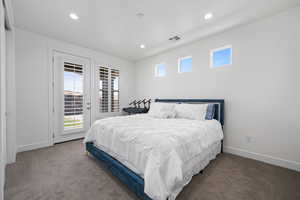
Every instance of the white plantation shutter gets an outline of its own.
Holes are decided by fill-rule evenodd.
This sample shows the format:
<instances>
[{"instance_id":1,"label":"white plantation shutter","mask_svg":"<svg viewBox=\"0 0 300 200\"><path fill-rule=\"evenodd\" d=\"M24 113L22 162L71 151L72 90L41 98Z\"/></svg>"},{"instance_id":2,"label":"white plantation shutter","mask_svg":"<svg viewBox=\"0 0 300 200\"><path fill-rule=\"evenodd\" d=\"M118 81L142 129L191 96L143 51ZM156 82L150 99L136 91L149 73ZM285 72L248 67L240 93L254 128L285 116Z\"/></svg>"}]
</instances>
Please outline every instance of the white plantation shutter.
<instances>
[{"instance_id":1,"label":"white plantation shutter","mask_svg":"<svg viewBox=\"0 0 300 200\"><path fill-rule=\"evenodd\" d=\"M111 112L119 112L119 70L111 69Z\"/></svg>"},{"instance_id":2,"label":"white plantation shutter","mask_svg":"<svg viewBox=\"0 0 300 200\"><path fill-rule=\"evenodd\" d=\"M103 113L112 112L119 112L120 109L119 104L119 75L119 70L114 69L110 69L106 67L99 67L99 112Z\"/></svg>"},{"instance_id":3,"label":"white plantation shutter","mask_svg":"<svg viewBox=\"0 0 300 200\"><path fill-rule=\"evenodd\" d=\"M99 99L100 107L99 111L103 113L104 112L109 112L108 102L109 100L108 92L109 74L109 69L105 67L99 67Z\"/></svg>"}]
</instances>

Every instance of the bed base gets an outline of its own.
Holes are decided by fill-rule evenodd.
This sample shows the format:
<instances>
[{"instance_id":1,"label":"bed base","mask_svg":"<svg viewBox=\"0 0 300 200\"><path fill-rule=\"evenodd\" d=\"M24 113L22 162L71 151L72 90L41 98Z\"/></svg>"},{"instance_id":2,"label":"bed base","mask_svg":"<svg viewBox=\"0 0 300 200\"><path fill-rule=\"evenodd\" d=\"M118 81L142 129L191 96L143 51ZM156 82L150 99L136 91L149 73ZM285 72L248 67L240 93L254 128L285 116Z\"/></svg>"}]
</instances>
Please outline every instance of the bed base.
<instances>
[{"instance_id":1,"label":"bed base","mask_svg":"<svg viewBox=\"0 0 300 200\"><path fill-rule=\"evenodd\" d=\"M142 200L152 200L148 195L144 193L144 179L142 178L134 172L125 166L117 160L105 152L96 147L93 142L90 142L86 143L86 155L89 156L91 155L101 162L105 167L108 170L115 176L132 191ZM198 173L203 174L204 169Z\"/></svg>"},{"instance_id":2,"label":"bed base","mask_svg":"<svg viewBox=\"0 0 300 200\"><path fill-rule=\"evenodd\" d=\"M148 195L144 193L144 179L122 164L117 160L110 156L110 155L99 149L92 143L94 142L87 142L86 145L87 155L90 154L92 155L103 163L106 169L107 169L123 183L128 186L128 188L134 192L140 199L145 200L152 200Z\"/></svg>"}]
</instances>

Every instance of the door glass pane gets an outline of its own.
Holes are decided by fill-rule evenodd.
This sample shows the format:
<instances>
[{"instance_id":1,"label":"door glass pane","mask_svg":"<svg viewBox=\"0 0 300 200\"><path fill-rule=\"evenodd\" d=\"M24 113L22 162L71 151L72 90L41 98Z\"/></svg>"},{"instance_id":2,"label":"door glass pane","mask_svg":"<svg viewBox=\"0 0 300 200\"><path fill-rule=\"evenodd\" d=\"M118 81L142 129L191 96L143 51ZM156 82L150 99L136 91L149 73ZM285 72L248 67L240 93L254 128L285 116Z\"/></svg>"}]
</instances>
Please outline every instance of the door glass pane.
<instances>
[{"instance_id":1,"label":"door glass pane","mask_svg":"<svg viewBox=\"0 0 300 200\"><path fill-rule=\"evenodd\" d=\"M74 129L83 128L83 93L83 69L82 65L79 65L65 62L64 65L64 130L70 130Z\"/></svg>"}]
</instances>

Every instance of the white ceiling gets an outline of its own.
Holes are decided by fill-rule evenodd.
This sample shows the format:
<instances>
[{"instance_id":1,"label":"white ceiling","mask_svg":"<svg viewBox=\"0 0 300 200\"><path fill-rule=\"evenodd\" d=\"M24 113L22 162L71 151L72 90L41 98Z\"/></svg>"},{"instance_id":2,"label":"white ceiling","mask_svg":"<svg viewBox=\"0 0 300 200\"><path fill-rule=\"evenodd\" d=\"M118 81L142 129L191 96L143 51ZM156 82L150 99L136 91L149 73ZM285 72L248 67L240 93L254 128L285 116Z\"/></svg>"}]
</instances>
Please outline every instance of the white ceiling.
<instances>
[{"instance_id":1,"label":"white ceiling","mask_svg":"<svg viewBox=\"0 0 300 200\"><path fill-rule=\"evenodd\" d=\"M20 28L26 29L35 32L61 40L73 43L96 50L100 50L111 54L117 56L131 60L136 60L159 53L160 52L224 30L256 19L274 14L299 4L299 0L13 0L13 4L15 19L15 25ZM69 12L76 12L80 18L77 22L69 18ZM213 12L214 18L206 22L203 17L206 12ZM175 35L179 35L182 39L176 42L169 41L168 38ZM135 15L140 12L144 13L144 17L140 19ZM140 44L146 44L146 49L140 49Z\"/></svg>"}]
</instances>

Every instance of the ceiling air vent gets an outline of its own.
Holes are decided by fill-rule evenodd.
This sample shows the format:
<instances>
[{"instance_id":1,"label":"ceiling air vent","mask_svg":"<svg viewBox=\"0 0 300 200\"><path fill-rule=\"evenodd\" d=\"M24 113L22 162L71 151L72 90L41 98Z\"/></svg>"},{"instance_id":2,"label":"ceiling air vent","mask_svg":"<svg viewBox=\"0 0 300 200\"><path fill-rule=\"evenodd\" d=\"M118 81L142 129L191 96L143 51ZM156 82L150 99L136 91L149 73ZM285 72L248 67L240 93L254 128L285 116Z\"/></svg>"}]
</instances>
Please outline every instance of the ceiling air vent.
<instances>
[{"instance_id":1,"label":"ceiling air vent","mask_svg":"<svg viewBox=\"0 0 300 200\"><path fill-rule=\"evenodd\" d=\"M179 36L174 36L168 39L171 41L177 41L181 39Z\"/></svg>"}]
</instances>

